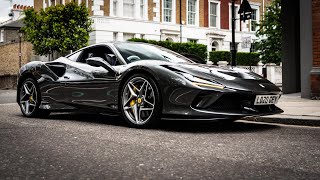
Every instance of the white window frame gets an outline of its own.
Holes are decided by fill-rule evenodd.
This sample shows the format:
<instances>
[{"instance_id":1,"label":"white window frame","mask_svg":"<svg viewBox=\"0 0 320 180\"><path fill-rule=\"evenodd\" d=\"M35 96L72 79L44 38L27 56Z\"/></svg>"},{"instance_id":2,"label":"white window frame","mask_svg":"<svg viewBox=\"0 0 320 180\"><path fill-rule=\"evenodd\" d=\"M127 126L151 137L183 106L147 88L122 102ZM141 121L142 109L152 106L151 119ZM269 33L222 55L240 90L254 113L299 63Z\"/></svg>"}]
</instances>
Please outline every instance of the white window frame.
<instances>
[{"instance_id":1,"label":"white window frame","mask_svg":"<svg viewBox=\"0 0 320 180\"><path fill-rule=\"evenodd\" d=\"M139 17L142 19L144 19L145 15L145 0L140 0L139 5Z\"/></svg>"},{"instance_id":2,"label":"white window frame","mask_svg":"<svg viewBox=\"0 0 320 180\"><path fill-rule=\"evenodd\" d=\"M133 7L133 16L124 16L123 11L124 11L123 7L124 3L124 0L116 0L117 3L116 4L115 10L116 14L114 14L114 0L110 0L109 9L110 7L110 16L115 17L120 17L134 19L140 19L147 20L148 16L148 2L147 0L143 0L143 16L141 16L141 0L134 0Z\"/></svg>"},{"instance_id":3,"label":"white window frame","mask_svg":"<svg viewBox=\"0 0 320 180\"><path fill-rule=\"evenodd\" d=\"M259 6L254 6L253 4L252 9L256 11L256 21L255 19L256 23L258 23L260 22L260 10ZM252 31L252 20L250 20L250 24L249 29L250 27L249 31L252 32L256 32L259 28L259 26L256 26L256 30L254 31Z\"/></svg>"},{"instance_id":4,"label":"white window frame","mask_svg":"<svg viewBox=\"0 0 320 180\"><path fill-rule=\"evenodd\" d=\"M109 12L110 12L109 16L115 17L118 16L122 16L122 10L123 12L122 5L123 1L121 0L110 0L109 9L110 7ZM114 6L114 1L116 1L116 6L115 8ZM114 11L114 7L115 9L115 11ZM114 15L114 12L116 13Z\"/></svg>"},{"instance_id":5,"label":"white window frame","mask_svg":"<svg viewBox=\"0 0 320 180\"><path fill-rule=\"evenodd\" d=\"M171 22L163 21L165 20L164 15L164 5L162 5L162 22L165 23L175 24L176 22L176 0L172 0L172 9L171 13L172 11L171 18ZM165 2L163 1L162 1L163 3Z\"/></svg>"},{"instance_id":6,"label":"white window frame","mask_svg":"<svg viewBox=\"0 0 320 180\"><path fill-rule=\"evenodd\" d=\"M220 11L220 1L214 0L209 0L208 10L208 14L209 18L208 17L209 21L209 27L212 28L216 28L220 29L220 20L221 16ZM217 18L216 22L216 26L211 26L211 18L210 11L211 13L210 8L210 3L214 3L217 4L217 10L216 14L217 12L216 18Z\"/></svg>"},{"instance_id":7,"label":"white window frame","mask_svg":"<svg viewBox=\"0 0 320 180\"><path fill-rule=\"evenodd\" d=\"M122 2L123 10L122 8L123 16L123 17L128 18L135 18L136 16L136 1L134 0L130 0L134 2L131 4L131 5L133 9L132 8L133 13L132 16L125 16L124 13L124 6L125 2L124 1L126 0L123 0Z\"/></svg>"},{"instance_id":8,"label":"white window frame","mask_svg":"<svg viewBox=\"0 0 320 180\"><path fill-rule=\"evenodd\" d=\"M0 32L0 42L4 42L4 29L1 29Z\"/></svg>"},{"instance_id":9,"label":"white window frame","mask_svg":"<svg viewBox=\"0 0 320 180\"><path fill-rule=\"evenodd\" d=\"M143 2L143 13L141 13L141 1L139 0L139 7L138 16L139 14L138 18L140 19L147 20L148 18L148 0L142 0Z\"/></svg>"},{"instance_id":10,"label":"white window frame","mask_svg":"<svg viewBox=\"0 0 320 180\"><path fill-rule=\"evenodd\" d=\"M111 4L112 3L111 13L112 11L112 16L117 16L118 15L119 1L117 0L112 0ZM114 7L115 6L117 7Z\"/></svg>"},{"instance_id":11,"label":"white window frame","mask_svg":"<svg viewBox=\"0 0 320 180\"><path fill-rule=\"evenodd\" d=\"M186 21L187 25L194 26L199 26L199 0L196 0L195 15L195 24L190 24L188 18L189 20L188 16L189 12L189 8L188 4L189 0L186 0Z\"/></svg>"},{"instance_id":12,"label":"white window frame","mask_svg":"<svg viewBox=\"0 0 320 180\"><path fill-rule=\"evenodd\" d=\"M113 41L118 41L119 37L118 39L118 34L120 33L117 32L113 32Z\"/></svg>"}]
</instances>

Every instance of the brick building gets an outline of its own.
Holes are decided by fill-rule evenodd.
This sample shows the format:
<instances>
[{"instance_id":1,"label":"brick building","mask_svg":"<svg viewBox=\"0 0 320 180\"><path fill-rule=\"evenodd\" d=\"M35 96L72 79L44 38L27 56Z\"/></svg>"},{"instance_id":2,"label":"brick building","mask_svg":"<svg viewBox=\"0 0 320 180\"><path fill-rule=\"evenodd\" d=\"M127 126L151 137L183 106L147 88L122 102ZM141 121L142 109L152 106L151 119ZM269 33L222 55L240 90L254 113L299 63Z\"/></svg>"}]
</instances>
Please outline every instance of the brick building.
<instances>
[{"instance_id":1,"label":"brick building","mask_svg":"<svg viewBox=\"0 0 320 180\"><path fill-rule=\"evenodd\" d=\"M207 45L209 51L214 50L230 50L231 34L231 0L73 0L77 3L85 3L89 9L91 17L94 21L94 30L90 35L90 44L114 40L119 41L123 41L133 37L157 40L165 40L177 42L194 42ZM250 45L242 46L243 39L249 39L251 42L256 40L255 31L259 28L255 25L261 18L265 4L270 2L270 0L249 0L254 12L254 19L245 23L237 21L236 30L236 40L238 51L250 51ZM49 6L68 3L72 0L34 0L34 6L36 10ZM240 0L238 0L236 6L236 12L239 8Z\"/></svg>"}]
</instances>

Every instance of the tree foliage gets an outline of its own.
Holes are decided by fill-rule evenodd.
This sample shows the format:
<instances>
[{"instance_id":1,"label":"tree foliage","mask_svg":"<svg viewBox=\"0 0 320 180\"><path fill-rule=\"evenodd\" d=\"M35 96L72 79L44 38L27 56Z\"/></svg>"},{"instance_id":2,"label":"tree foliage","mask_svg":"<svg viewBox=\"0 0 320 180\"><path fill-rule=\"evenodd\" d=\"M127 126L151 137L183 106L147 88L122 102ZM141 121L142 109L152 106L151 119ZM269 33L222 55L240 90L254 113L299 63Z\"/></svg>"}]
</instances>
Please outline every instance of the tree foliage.
<instances>
[{"instance_id":1,"label":"tree foliage","mask_svg":"<svg viewBox=\"0 0 320 180\"><path fill-rule=\"evenodd\" d=\"M92 30L91 25L93 20L89 19L89 12L84 4L79 5L76 3L72 2L65 5L59 5L47 7L46 9L42 9L37 13L34 9L28 9L24 11L25 15L24 22L25 26L22 30L24 31L26 36L26 40L32 43L36 54L43 55L47 55L56 52L60 54L64 54L69 50L76 50L85 46L88 44L89 34Z\"/></svg>"},{"instance_id":2,"label":"tree foliage","mask_svg":"<svg viewBox=\"0 0 320 180\"><path fill-rule=\"evenodd\" d=\"M281 10L281 0L273 0L271 4L267 9L263 19L260 24L259 23L260 29L256 32L257 38L258 36L261 40L256 43L256 47L258 51L259 50L261 55L261 59L263 63L277 63L277 64L281 62L281 47L282 35L281 16L280 18Z\"/></svg>"}]
</instances>

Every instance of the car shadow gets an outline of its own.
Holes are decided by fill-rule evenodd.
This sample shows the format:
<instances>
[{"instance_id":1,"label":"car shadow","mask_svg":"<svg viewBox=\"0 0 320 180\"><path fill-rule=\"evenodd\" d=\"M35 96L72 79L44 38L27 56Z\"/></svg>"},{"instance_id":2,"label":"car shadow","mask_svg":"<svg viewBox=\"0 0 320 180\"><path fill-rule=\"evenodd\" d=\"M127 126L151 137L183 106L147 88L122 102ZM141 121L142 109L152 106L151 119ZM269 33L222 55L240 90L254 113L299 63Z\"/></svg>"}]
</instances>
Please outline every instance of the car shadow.
<instances>
[{"instance_id":1,"label":"car shadow","mask_svg":"<svg viewBox=\"0 0 320 180\"><path fill-rule=\"evenodd\" d=\"M231 123L226 123L215 121L180 121L182 120L176 121L166 121L164 120L159 122L156 126L150 127L149 126L148 130L155 130L173 132L199 133L215 133L213 132L222 133L236 133L251 132L264 131L276 129L281 127L277 125L271 124L258 123L241 120L236 121ZM73 113L60 113L56 114L52 114L46 119L51 120L60 120L75 121L87 123L92 123L130 128L125 121L122 116L115 116L95 114Z\"/></svg>"}]
</instances>

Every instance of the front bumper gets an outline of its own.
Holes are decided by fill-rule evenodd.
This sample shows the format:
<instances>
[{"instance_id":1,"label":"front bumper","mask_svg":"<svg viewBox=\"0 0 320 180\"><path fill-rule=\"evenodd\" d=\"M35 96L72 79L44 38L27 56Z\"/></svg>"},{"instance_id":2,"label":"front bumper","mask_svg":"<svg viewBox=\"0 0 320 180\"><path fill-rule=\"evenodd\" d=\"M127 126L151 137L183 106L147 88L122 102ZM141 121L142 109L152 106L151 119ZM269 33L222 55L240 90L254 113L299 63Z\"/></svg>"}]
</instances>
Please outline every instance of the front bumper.
<instances>
[{"instance_id":1,"label":"front bumper","mask_svg":"<svg viewBox=\"0 0 320 180\"><path fill-rule=\"evenodd\" d=\"M256 95L276 95L280 93L279 91L275 92L260 92L238 91L230 91L196 90L197 89L191 90L190 89L184 98L184 93L174 99L189 99L183 104L176 104L176 106L172 105L170 111L164 112L163 115L163 119L188 120L186 119L195 120L214 120L233 119L237 119L248 116L261 116L268 115L279 114L284 111L274 105L261 105L255 106L254 102ZM171 103L175 103L172 100Z\"/></svg>"}]
</instances>

